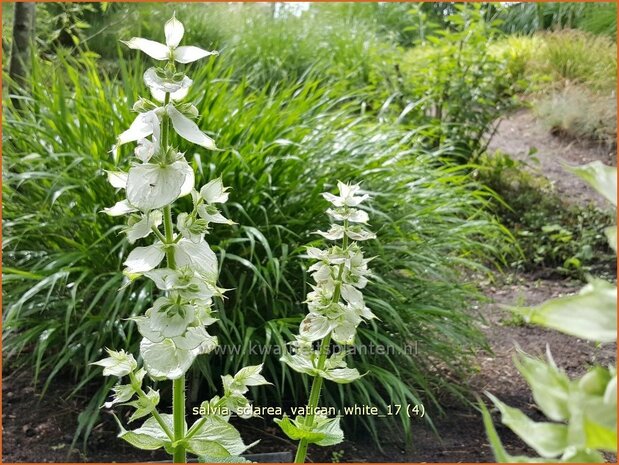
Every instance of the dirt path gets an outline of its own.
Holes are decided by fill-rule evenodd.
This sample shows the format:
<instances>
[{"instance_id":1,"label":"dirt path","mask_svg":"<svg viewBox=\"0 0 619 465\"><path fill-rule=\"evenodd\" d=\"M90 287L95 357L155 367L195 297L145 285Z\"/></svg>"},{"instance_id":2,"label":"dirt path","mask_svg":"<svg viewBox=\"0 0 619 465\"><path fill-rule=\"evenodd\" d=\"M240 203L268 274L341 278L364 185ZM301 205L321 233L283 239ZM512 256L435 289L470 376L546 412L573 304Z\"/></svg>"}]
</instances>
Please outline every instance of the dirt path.
<instances>
[{"instance_id":1,"label":"dirt path","mask_svg":"<svg viewBox=\"0 0 619 465\"><path fill-rule=\"evenodd\" d=\"M537 120L530 110L520 110L502 119L488 147L490 153L499 150L509 155L513 158L527 163L530 170L549 179L558 194L568 201L576 203L587 203L591 202L602 208L608 208L607 204L581 179L566 172L561 165L561 161L574 165L584 164L595 160L599 160L606 164L616 165L616 153L610 152L602 147L552 136L541 122ZM529 154L534 151L533 157L537 158L537 163Z\"/></svg>"}]
</instances>

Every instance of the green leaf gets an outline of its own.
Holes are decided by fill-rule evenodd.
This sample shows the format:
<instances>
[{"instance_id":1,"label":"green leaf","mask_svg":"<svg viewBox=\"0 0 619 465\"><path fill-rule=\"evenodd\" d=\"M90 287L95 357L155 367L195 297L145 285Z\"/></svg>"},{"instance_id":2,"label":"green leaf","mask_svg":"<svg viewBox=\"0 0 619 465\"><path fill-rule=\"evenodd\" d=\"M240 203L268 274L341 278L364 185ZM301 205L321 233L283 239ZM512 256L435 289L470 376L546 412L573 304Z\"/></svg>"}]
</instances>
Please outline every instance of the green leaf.
<instances>
[{"instance_id":1,"label":"green leaf","mask_svg":"<svg viewBox=\"0 0 619 465\"><path fill-rule=\"evenodd\" d=\"M220 457L233 456L238 456L257 443L256 442L249 445L245 445L238 431L234 427L221 418L214 416L208 416L196 434L191 437L187 442L187 448L197 455L220 456Z\"/></svg>"},{"instance_id":2,"label":"green leaf","mask_svg":"<svg viewBox=\"0 0 619 465\"><path fill-rule=\"evenodd\" d=\"M276 419L274 420L288 437L293 440L298 441L305 438L310 443L316 443L325 438L324 434L307 430L303 424L304 418L299 416L294 420L292 420L287 416L285 416L281 419ZM301 422L298 421L301 417Z\"/></svg>"},{"instance_id":3,"label":"green leaf","mask_svg":"<svg viewBox=\"0 0 619 465\"><path fill-rule=\"evenodd\" d=\"M569 407L568 403L569 391L569 379L566 374L557 368L548 350L548 363L529 356L521 351L514 359L514 363L531 388L535 402L545 415L550 419L556 421L562 421L569 418Z\"/></svg>"},{"instance_id":4,"label":"green leaf","mask_svg":"<svg viewBox=\"0 0 619 465\"><path fill-rule=\"evenodd\" d=\"M246 459L241 456L235 456L221 457L205 455L200 457L199 460L200 463L255 463Z\"/></svg>"},{"instance_id":5,"label":"green leaf","mask_svg":"<svg viewBox=\"0 0 619 465\"><path fill-rule=\"evenodd\" d=\"M585 414L584 425L584 430L586 438L586 445L592 449L601 449L613 452L617 452L617 434L616 429L614 430L598 423L589 418L587 414Z\"/></svg>"},{"instance_id":6,"label":"green leaf","mask_svg":"<svg viewBox=\"0 0 619 465\"><path fill-rule=\"evenodd\" d=\"M127 404L137 409L136 410L129 419L130 423L135 420L144 417L149 414L155 409L159 402L160 398L159 392L149 387L149 392L144 396L140 396L137 400L130 402Z\"/></svg>"},{"instance_id":7,"label":"green leaf","mask_svg":"<svg viewBox=\"0 0 619 465\"><path fill-rule=\"evenodd\" d=\"M543 422L534 422L518 409L510 407L502 402L490 393L486 393L502 414L502 423L506 425L526 443L544 458L554 458L562 454L568 445L567 438L568 429L566 425Z\"/></svg>"},{"instance_id":8,"label":"green leaf","mask_svg":"<svg viewBox=\"0 0 619 465\"><path fill-rule=\"evenodd\" d=\"M605 229L604 231L608 240L609 245L616 253L617 251L617 226L613 226Z\"/></svg>"},{"instance_id":9,"label":"green leaf","mask_svg":"<svg viewBox=\"0 0 619 465\"><path fill-rule=\"evenodd\" d=\"M293 420L286 416L281 419L275 419L275 421L289 438L296 440L306 439L311 444L316 444L320 446L328 446L340 443L343 439L343 433L339 425L340 418L328 418L320 416L315 416L313 426L309 427L305 425L305 416L298 416Z\"/></svg>"},{"instance_id":10,"label":"green leaf","mask_svg":"<svg viewBox=\"0 0 619 465\"><path fill-rule=\"evenodd\" d=\"M127 431L120 422L117 417L115 417L120 427L121 431L118 436L135 447L146 450L156 450L162 447L171 445L170 439L158 423L156 419L152 417L146 420L140 428L132 431ZM161 416L165 424L173 431L173 417L169 414L165 414Z\"/></svg>"},{"instance_id":11,"label":"green leaf","mask_svg":"<svg viewBox=\"0 0 619 465\"><path fill-rule=\"evenodd\" d=\"M616 287L600 279L594 279L588 285L584 287L578 295L558 298L547 301L535 307L525 308L511 307L512 311L521 315L528 322L555 329L574 336L590 340L602 342L612 342L617 340L617 321L616 306L617 300Z\"/></svg>"},{"instance_id":12,"label":"green leaf","mask_svg":"<svg viewBox=\"0 0 619 465\"><path fill-rule=\"evenodd\" d=\"M617 168L605 165L599 161L595 161L585 165L577 167L566 167L569 171L577 175L583 179L614 205L617 206Z\"/></svg>"},{"instance_id":13,"label":"green leaf","mask_svg":"<svg viewBox=\"0 0 619 465\"><path fill-rule=\"evenodd\" d=\"M478 404L482 413L482 417L487 436L497 463L543 463L547 462L545 459L533 458L522 456L513 456L507 453L494 426L490 413L484 403L480 400Z\"/></svg>"}]
</instances>

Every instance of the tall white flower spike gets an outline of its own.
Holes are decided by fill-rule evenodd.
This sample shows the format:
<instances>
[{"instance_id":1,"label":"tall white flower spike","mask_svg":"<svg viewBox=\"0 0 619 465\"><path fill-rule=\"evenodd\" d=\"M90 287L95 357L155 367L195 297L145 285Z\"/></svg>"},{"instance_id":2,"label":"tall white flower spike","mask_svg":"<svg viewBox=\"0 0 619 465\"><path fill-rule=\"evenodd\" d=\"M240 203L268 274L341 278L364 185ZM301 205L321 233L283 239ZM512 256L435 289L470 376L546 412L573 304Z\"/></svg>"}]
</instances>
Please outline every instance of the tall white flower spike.
<instances>
[{"instance_id":1,"label":"tall white flower spike","mask_svg":"<svg viewBox=\"0 0 619 465\"><path fill-rule=\"evenodd\" d=\"M117 384L113 389L112 400L105 404L105 408L120 405L136 408L129 421L149 416L141 428L129 432L121 426L121 438L137 447L150 450L164 448L173 454L174 463L186 462L186 451L219 462L240 454L250 446L244 444L235 428L228 423L229 416L220 412L224 406L244 417L253 416L243 408L251 405L245 395L248 386L269 384L260 374L262 366L246 367L234 376L223 377L223 397L216 396L206 403L219 410L208 413L187 429L185 419L185 374L198 356L209 353L217 347L217 338L207 332L207 328L218 320L214 317L213 298L222 296L225 291L217 286L219 267L217 257L204 237L213 224L235 224L222 215L218 207L229 199L221 178L215 178L197 190L194 171L185 158L171 143L172 130L182 138L209 150L216 150L214 140L204 133L193 120L198 117L198 109L190 103L182 103L193 81L182 72L177 71L175 63L189 63L216 53L191 46L178 46L184 34L184 25L173 16L165 25L166 45L143 38L133 38L125 43L131 48L141 50L156 60L167 61L164 68L151 67L144 74L144 80L157 104L141 97L132 108L139 113L128 129L119 135L113 151L116 160L123 144L137 142L128 171L107 172L107 179L113 187L127 196L103 212L111 216L128 216L124 231L130 245L154 236L154 241L132 248L125 261L125 274L130 281L142 277L150 278L161 294L144 314L132 318L141 336L140 351L143 367L139 368L135 357L125 352L107 351L110 356L94 364L104 367L104 376L129 377L129 384ZM149 388L146 393L141 386L147 374L152 380L173 380L173 415L158 414L159 392ZM190 194L193 201L193 210L178 214L175 225L172 215L172 204L179 198Z\"/></svg>"},{"instance_id":2,"label":"tall white flower spike","mask_svg":"<svg viewBox=\"0 0 619 465\"><path fill-rule=\"evenodd\" d=\"M298 336L293 344L294 353L286 353L281 360L294 370L314 378L307 412L316 411L323 379L341 384L353 382L361 376L357 369L347 367L345 359L346 351L342 350L329 356L330 341L344 346L353 344L358 326L361 322L377 318L365 304L361 290L366 286L370 272L367 265L370 260L364 258L358 242L375 238L375 234L360 226L369 220L367 212L357 208L370 196L362 192L359 185L351 185L338 182L339 195L323 192L323 197L333 205L326 212L332 220L340 223L333 223L328 231L317 231L324 239L342 241L341 246L332 246L324 250L308 246L307 257L317 260L308 270L315 282L307 296L306 302L309 312L301 323ZM301 439L296 453L295 464L304 462L309 442L324 446L340 443L344 439L339 424L339 418L330 419L309 413L305 416L298 416L292 420L287 417L276 420L286 435L295 440ZM322 341L319 350L315 350L312 344L316 341Z\"/></svg>"}]
</instances>

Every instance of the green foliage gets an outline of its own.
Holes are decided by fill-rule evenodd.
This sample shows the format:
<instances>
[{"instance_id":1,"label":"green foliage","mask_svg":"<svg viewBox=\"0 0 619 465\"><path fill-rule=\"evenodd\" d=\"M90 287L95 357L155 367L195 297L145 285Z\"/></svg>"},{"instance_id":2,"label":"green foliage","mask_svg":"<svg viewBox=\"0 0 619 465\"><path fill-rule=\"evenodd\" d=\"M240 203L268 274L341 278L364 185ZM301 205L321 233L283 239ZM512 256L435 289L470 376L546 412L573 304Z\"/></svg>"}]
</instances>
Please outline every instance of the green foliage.
<instances>
[{"instance_id":1,"label":"green foliage","mask_svg":"<svg viewBox=\"0 0 619 465\"><path fill-rule=\"evenodd\" d=\"M510 107L510 98L513 93L512 78L508 72L507 61L502 57L492 54L488 46L499 34L496 23L486 21L480 5L459 5L455 6L457 12L445 18L449 27L437 30L425 37L423 44L410 50L406 55L402 67L402 91L408 99L399 120L408 122L413 121L418 125L429 124L436 130L430 140L435 144L449 147L455 157L465 161L484 148L483 138L500 114Z\"/></svg>"},{"instance_id":2,"label":"green foliage","mask_svg":"<svg viewBox=\"0 0 619 465\"><path fill-rule=\"evenodd\" d=\"M556 74L557 78L584 84L595 89L606 90L613 90L616 86L617 73L616 44L611 39L601 36L596 36L576 30L567 30L543 35L545 46L540 57L543 66L547 66L549 71Z\"/></svg>"},{"instance_id":3,"label":"green foliage","mask_svg":"<svg viewBox=\"0 0 619 465\"><path fill-rule=\"evenodd\" d=\"M615 367L593 366L584 376L573 380L557 367L548 349L545 362L520 353L514 361L519 371L530 386L537 406L552 422L534 422L518 409L509 407L491 394L486 393L501 413L501 421L515 433L542 458L510 456L503 447L485 405L480 402L484 424L497 462L537 462L548 460L565 463L576 462L605 462L602 451L617 452L617 376ZM511 310L525 317L528 322L555 329L567 334L593 341L611 343L617 341L617 289L615 285L595 278L577 295L553 299L529 309L515 308ZM584 166L569 169L589 183L616 206L617 202L617 169L595 162ZM609 238L612 249L617 250L616 235Z\"/></svg>"},{"instance_id":4,"label":"green foliage","mask_svg":"<svg viewBox=\"0 0 619 465\"><path fill-rule=\"evenodd\" d=\"M479 158L476 172L479 180L501 196L505 201L495 204L494 209L504 225L514 234L520 249L512 251L511 265L524 271L555 270L559 273L580 276L594 267L612 261L612 255L606 240L605 229L611 219L608 214L591 205L581 206L568 204L551 190L545 179L535 176L528 171L525 163L514 159L505 154L498 152L493 155L485 155ZM530 163L534 163L533 157Z\"/></svg>"},{"instance_id":5,"label":"green foliage","mask_svg":"<svg viewBox=\"0 0 619 465\"><path fill-rule=\"evenodd\" d=\"M597 2L593 3L573 2L515 2L500 10L500 17L503 21L502 28L509 34L531 34L538 31L577 28L593 33L609 35L614 41L617 26L616 21L617 7L615 2Z\"/></svg>"},{"instance_id":6,"label":"green foliage","mask_svg":"<svg viewBox=\"0 0 619 465\"><path fill-rule=\"evenodd\" d=\"M216 139L223 151L208 156L192 147L186 155L197 170L197 184L220 175L233 191L225 214L243 226L211 233L222 263L221 285L234 290L219 311L223 327L218 337L223 346L240 346L238 357L221 354L198 366L196 381L212 392L219 374L232 372L251 361L264 362L264 374L276 385L268 392L256 391L260 402L303 401L308 387L292 371L282 372L278 353L252 355L250 347L275 344L283 347L304 313L301 301L307 291L299 256L321 222L327 179L364 180L365 189L378 192L371 213L378 238L369 253L377 257L371 265L381 279L368 290L367 305L382 319L380 326L361 329L359 343L383 345L393 356L356 354L355 366L370 373L352 386L328 386L325 404L372 404L433 402L438 389L460 390L432 369L438 361L458 374L466 370L466 354L483 340L467 310L470 299L478 297L473 287L462 282L465 270L484 270L479 263L496 257L492 244L506 234L484 211L490 196L467 176L465 168L435 166L443 151L426 151L414 145L420 134L360 114L362 96L348 92L346 83L323 86L323 80L308 72L302 80L280 83L269 88L254 89L248 79L236 79L223 54L220 60L194 70L195 89L207 88L207 92L196 96L201 128L222 128ZM99 372L87 364L100 358L102 347L137 348L138 334L128 317L140 314L150 305L151 284L143 279L121 290L121 263L127 254L127 243L117 237L122 226L99 211L117 200L102 170L127 167L129 148L115 161L108 152L115 138L133 119L128 109L143 90L139 62L118 61L122 85L86 53L77 59L59 57L54 63L36 62L29 95L23 95L26 111L18 113L7 100L4 111L4 277L5 281L4 348L9 360L34 366L36 376L46 373L46 386L60 374L75 376L77 392ZM96 421L96 414L109 385L92 398L90 411L80 416L80 428L87 433ZM404 349L414 340L423 349L424 357L417 357ZM355 419L378 435L374 418ZM401 417L405 429L409 418Z\"/></svg>"}]
</instances>

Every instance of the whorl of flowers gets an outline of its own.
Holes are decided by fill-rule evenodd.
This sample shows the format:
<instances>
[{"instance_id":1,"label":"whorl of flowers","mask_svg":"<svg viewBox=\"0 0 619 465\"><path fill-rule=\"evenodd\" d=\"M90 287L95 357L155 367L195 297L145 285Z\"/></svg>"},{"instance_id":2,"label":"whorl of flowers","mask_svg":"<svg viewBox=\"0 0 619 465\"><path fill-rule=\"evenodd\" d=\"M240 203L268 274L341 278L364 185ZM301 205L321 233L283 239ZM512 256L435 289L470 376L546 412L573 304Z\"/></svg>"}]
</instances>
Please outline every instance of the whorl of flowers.
<instances>
[{"instance_id":1,"label":"whorl of flowers","mask_svg":"<svg viewBox=\"0 0 619 465\"><path fill-rule=\"evenodd\" d=\"M132 108L139 113L129 128L119 136L114 150L126 143L136 142L135 157L128 172L108 172L108 179L114 188L125 191L126 199L105 210L108 215L129 217L124 231L130 244L152 236L153 242L149 245L135 247L124 262L126 275L131 281L144 276L152 281L162 294L144 314L133 318L141 335L140 352L144 367L139 369L133 356L124 352L109 351L109 357L97 363L105 368L103 375L129 376L131 383L114 387L114 397L105 405L124 404L137 408L130 421L153 413L140 429L130 432L122 429L121 437L140 448L153 449L164 447L169 450L184 449L199 455L219 456L238 455L246 448L235 429L227 423L228 417L211 412L188 430L169 415L159 415L155 408L159 401L159 392L151 389L146 394L142 389L142 380L147 373L154 380L178 380L183 377L197 356L211 352L217 345L217 338L207 333L207 327L217 321L213 313L213 298L222 296L224 290L218 287L218 260L205 238L214 223L235 224L221 214L219 206L227 201L229 195L220 178L214 179L197 190L193 170L184 157L170 142L171 129L182 138L210 150L216 149L214 141L199 128L195 121L199 112L193 104L183 102L193 81L176 67L176 63L186 64L217 53L192 46L178 46L184 34L184 25L173 16L165 25L166 45L138 37L123 43L131 48L140 50L164 65L146 69L144 80L154 101L141 97ZM243 368L235 377L223 377L224 398L215 397L210 403L233 410L250 402L244 397L247 387L267 383L260 374L261 366ZM178 214L174 228L171 206L177 199L190 194L194 209ZM175 405L174 417L185 414L183 399L178 413ZM184 383L180 390L184 400ZM166 266L160 266L165 257Z\"/></svg>"},{"instance_id":2,"label":"whorl of flowers","mask_svg":"<svg viewBox=\"0 0 619 465\"><path fill-rule=\"evenodd\" d=\"M307 256L318 261L308 268L315 283L306 300L309 312L301 323L298 335L293 343L294 353L286 353L281 359L293 370L315 377L314 385L319 378L341 383L351 383L361 376L357 369L347 367L345 360L346 351L339 351L328 356L330 340L341 345L353 345L358 325L362 322L377 318L365 304L362 291L368 282L370 274L368 264L371 259L366 259L358 242L376 238L375 234L366 229L368 214L357 207L370 196L361 192L359 185L350 185L338 182L339 196L324 192L323 197L333 205L326 211L332 221L330 230L316 232L326 239L341 242L323 249L308 247ZM294 439L306 438L305 442L311 442L320 445L330 445L341 441L343 436L339 427L339 419L327 419L310 413L305 417L298 417L294 420L284 419L278 421L284 432ZM320 389L320 381L317 388L313 386L308 408L315 409ZM320 350L314 350L314 342L322 340ZM304 459L304 450L302 456L297 453L297 461Z\"/></svg>"}]
</instances>

